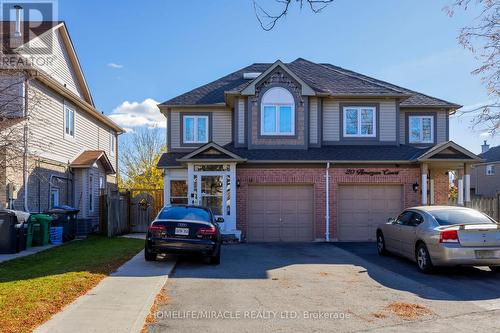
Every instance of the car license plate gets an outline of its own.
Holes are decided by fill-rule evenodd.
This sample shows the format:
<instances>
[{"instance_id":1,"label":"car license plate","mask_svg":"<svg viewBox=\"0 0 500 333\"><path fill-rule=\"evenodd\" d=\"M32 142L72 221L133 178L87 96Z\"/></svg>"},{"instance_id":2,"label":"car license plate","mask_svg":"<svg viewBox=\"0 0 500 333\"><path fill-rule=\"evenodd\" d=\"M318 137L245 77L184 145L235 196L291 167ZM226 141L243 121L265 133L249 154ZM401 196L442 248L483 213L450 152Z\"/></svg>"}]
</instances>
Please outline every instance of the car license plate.
<instances>
[{"instance_id":1,"label":"car license plate","mask_svg":"<svg viewBox=\"0 0 500 333\"><path fill-rule=\"evenodd\" d=\"M500 251L496 250L476 250L475 253L476 259L500 259Z\"/></svg>"},{"instance_id":2,"label":"car license plate","mask_svg":"<svg viewBox=\"0 0 500 333\"><path fill-rule=\"evenodd\" d=\"M176 226L175 231L175 235L178 235L185 236L189 235L189 228L177 228Z\"/></svg>"}]
</instances>

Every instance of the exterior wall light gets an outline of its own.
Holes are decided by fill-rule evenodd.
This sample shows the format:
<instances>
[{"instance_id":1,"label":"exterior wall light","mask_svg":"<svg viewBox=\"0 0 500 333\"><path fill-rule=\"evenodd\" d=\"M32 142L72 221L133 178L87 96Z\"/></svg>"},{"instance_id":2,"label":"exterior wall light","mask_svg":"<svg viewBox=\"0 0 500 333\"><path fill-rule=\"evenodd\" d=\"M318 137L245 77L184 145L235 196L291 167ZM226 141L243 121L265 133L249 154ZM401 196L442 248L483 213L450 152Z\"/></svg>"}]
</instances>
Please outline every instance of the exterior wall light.
<instances>
[{"instance_id":1,"label":"exterior wall light","mask_svg":"<svg viewBox=\"0 0 500 333\"><path fill-rule=\"evenodd\" d=\"M418 182L415 182L412 186L412 188L414 192L418 192L419 188L419 186Z\"/></svg>"}]
</instances>

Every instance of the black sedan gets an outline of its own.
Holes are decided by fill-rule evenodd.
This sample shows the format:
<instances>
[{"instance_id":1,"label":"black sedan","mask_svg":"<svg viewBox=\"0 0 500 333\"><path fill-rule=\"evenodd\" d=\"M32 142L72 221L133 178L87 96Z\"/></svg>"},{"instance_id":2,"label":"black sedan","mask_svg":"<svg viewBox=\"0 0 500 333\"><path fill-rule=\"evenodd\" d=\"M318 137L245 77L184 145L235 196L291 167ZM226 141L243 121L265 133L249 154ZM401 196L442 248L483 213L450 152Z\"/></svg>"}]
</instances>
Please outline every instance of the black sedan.
<instances>
[{"instance_id":1,"label":"black sedan","mask_svg":"<svg viewBox=\"0 0 500 333\"><path fill-rule=\"evenodd\" d=\"M220 264L221 244L222 240L218 223L224 222L223 218L215 218L211 210L205 207L186 205L174 205L176 206L165 207L161 210L157 217L150 225L147 233L145 247L145 261L155 261L158 254L198 254L208 257L211 264Z\"/></svg>"}]
</instances>

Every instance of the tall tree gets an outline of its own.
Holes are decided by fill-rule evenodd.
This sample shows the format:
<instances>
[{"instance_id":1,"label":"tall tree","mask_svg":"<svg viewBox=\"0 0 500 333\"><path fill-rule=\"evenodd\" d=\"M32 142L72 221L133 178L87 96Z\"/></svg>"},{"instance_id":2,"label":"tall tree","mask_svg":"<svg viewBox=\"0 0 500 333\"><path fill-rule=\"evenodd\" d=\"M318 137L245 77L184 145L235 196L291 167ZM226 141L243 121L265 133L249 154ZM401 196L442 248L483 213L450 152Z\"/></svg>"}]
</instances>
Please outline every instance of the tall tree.
<instances>
[{"instance_id":1,"label":"tall tree","mask_svg":"<svg viewBox=\"0 0 500 333\"><path fill-rule=\"evenodd\" d=\"M150 128L144 128L130 134L128 138L121 142L120 151L120 176L119 185L121 188L134 189L159 189L163 188L163 183L162 172L156 166L161 155L166 149L164 137L158 128L148 129Z\"/></svg>"},{"instance_id":2,"label":"tall tree","mask_svg":"<svg viewBox=\"0 0 500 333\"><path fill-rule=\"evenodd\" d=\"M262 29L266 31L269 31L273 29L279 20L286 16L292 4L298 4L300 9L306 6L314 13L318 13L320 12L331 3L334 1L332 0L275 0L275 2L278 6L276 13L271 13L271 10L263 8L256 0L253 1L254 7L255 15Z\"/></svg>"},{"instance_id":3,"label":"tall tree","mask_svg":"<svg viewBox=\"0 0 500 333\"><path fill-rule=\"evenodd\" d=\"M486 87L489 98L489 102L474 109L463 111L463 113L470 113L473 115L472 126L477 129L487 131L494 136L500 128L500 0L455 0L452 4L444 9L452 17L458 9L469 10L474 6L479 6L479 14L473 21L470 26L462 28L458 37L458 42L464 47L473 53L476 58L480 61L480 66L475 69L472 73L475 75L480 75L482 81Z\"/></svg>"}]
</instances>

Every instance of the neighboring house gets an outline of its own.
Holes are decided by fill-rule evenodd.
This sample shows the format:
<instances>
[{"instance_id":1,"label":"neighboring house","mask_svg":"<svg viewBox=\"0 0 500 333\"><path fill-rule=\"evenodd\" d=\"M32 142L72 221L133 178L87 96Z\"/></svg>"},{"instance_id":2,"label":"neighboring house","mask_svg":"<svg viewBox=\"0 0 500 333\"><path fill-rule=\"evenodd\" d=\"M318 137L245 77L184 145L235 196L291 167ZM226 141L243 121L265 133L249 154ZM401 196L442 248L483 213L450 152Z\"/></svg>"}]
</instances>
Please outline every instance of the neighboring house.
<instances>
[{"instance_id":1,"label":"neighboring house","mask_svg":"<svg viewBox=\"0 0 500 333\"><path fill-rule=\"evenodd\" d=\"M374 239L376 227L408 206L435 204L447 204L449 187L448 170L460 170L461 205L468 201L470 165L481 158L449 140L449 118L460 106L328 64L314 63L300 58L290 63L256 63L160 104L160 109L167 119L167 136L168 152L161 157L157 167L164 169L165 190L165 204L186 203L210 206L216 215L224 216L223 233L250 241L307 241L318 240L365 241Z\"/></svg>"},{"instance_id":2,"label":"neighboring house","mask_svg":"<svg viewBox=\"0 0 500 333\"><path fill-rule=\"evenodd\" d=\"M98 223L100 193L117 187L117 165L118 161L117 136L124 131L107 117L96 109L65 24L64 22L35 22L39 27L36 34L27 30L28 35L8 33L8 27L13 27L15 22L3 22L3 45L15 45L13 52L24 58L34 59L29 66L14 69L2 67L0 73L1 98L5 100L9 96L18 97L16 105L2 104L1 114L5 115L9 106L14 110L8 117L11 124L0 129L5 133L24 133L18 137L26 149L17 149L15 144L3 147L0 173L0 206L32 212L41 212L54 206L65 205L74 206L80 210L80 217L93 219L94 225ZM47 46L48 52L41 54L36 49L41 46Z\"/></svg>"},{"instance_id":3,"label":"neighboring house","mask_svg":"<svg viewBox=\"0 0 500 333\"><path fill-rule=\"evenodd\" d=\"M485 140L482 146L482 153L478 155L485 160L484 161L473 166L471 173L471 195L476 196L495 197L500 190L500 146L490 148Z\"/></svg>"}]
</instances>

